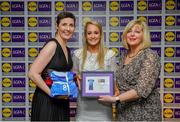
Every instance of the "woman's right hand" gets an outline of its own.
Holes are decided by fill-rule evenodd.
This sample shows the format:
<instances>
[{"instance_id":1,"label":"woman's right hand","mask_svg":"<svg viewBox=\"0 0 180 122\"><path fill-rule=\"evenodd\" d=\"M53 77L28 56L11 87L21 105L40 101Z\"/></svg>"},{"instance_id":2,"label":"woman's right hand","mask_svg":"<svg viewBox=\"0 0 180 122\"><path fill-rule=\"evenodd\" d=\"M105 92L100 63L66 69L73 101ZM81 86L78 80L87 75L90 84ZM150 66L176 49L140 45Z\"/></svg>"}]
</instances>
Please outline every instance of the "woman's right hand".
<instances>
[{"instance_id":1,"label":"woman's right hand","mask_svg":"<svg viewBox=\"0 0 180 122\"><path fill-rule=\"evenodd\" d=\"M75 77L76 81L77 86L78 84L78 89L81 90L81 76L77 74Z\"/></svg>"}]
</instances>

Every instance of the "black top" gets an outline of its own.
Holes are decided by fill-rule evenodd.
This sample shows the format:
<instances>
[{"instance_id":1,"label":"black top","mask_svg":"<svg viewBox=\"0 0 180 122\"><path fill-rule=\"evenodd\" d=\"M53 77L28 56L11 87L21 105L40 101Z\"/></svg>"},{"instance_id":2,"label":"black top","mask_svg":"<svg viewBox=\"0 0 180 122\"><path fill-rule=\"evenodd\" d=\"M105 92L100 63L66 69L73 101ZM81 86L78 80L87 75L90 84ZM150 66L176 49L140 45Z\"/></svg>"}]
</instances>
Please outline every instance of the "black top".
<instances>
[{"instance_id":1,"label":"black top","mask_svg":"<svg viewBox=\"0 0 180 122\"><path fill-rule=\"evenodd\" d=\"M71 56L70 49L67 47L66 46L68 53L68 63L67 61L64 53L61 46L55 38L51 38L53 39L48 40L46 44L44 46L51 41L57 42L56 43L57 45L56 50L54 55L48 64L45 68L42 74L43 79L46 79L47 77L47 72L49 69L62 72L66 72L71 70L73 66L73 64Z\"/></svg>"}]
</instances>

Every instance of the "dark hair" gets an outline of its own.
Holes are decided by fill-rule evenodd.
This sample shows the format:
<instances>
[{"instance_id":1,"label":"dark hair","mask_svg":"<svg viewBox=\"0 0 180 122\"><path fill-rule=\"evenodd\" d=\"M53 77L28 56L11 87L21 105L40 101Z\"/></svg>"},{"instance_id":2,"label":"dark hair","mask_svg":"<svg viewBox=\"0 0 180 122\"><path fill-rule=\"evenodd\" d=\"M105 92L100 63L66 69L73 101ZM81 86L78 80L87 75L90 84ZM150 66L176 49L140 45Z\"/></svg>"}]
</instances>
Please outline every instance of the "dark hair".
<instances>
[{"instance_id":1,"label":"dark hair","mask_svg":"<svg viewBox=\"0 0 180 122\"><path fill-rule=\"evenodd\" d=\"M59 25L60 21L65 18L72 18L74 21L74 25L76 21L75 15L74 17L74 14L73 14L69 12L62 12L60 13L59 13L57 17L56 24Z\"/></svg>"}]
</instances>

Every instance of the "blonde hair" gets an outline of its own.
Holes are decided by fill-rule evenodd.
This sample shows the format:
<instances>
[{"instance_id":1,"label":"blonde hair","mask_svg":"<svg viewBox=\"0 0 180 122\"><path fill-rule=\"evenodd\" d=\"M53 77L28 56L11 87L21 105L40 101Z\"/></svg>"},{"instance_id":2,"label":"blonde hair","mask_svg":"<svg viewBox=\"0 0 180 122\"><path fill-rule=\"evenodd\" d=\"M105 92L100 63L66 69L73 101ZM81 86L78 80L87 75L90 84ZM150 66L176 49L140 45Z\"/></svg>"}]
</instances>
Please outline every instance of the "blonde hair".
<instances>
[{"instance_id":1,"label":"blonde hair","mask_svg":"<svg viewBox=\"0 0 180 122\"><path fill-rule=\"evenodd\" d=\"M126 36L129 31L133 26L137 24L141 26L143 30L142 29L143 33L142 48L143 49L147 48L151 46L151 42L149 29L147 25L144 21L137 19L139 20L132 20L128 23L123 32L122 37L122 42L123 46L127 49L129 49L129 44L128 46Z\"/></svg>"},{"instance_id":2,"label":"blonde hair","mask_svg":"<svg viewBox=\"0 0 180 122\"><path fill-rule=\"evenodd\" d=\"M87 21L85 24L84 30L83 43L83 52L82 57L83 55L82 64L81 68L83 69L87 55L87 50L88 46L87 39L87 29L88 25L89 25L91 24L97 26L100 31L101 38L100 39L99 47L97 57L97 61L99 65L100 68L104 68L104 60L105 54L107 50L108 49L104 47L104 35L103 31L102 26L101 24L95 21Z\"/></svg>"}]
</instances>

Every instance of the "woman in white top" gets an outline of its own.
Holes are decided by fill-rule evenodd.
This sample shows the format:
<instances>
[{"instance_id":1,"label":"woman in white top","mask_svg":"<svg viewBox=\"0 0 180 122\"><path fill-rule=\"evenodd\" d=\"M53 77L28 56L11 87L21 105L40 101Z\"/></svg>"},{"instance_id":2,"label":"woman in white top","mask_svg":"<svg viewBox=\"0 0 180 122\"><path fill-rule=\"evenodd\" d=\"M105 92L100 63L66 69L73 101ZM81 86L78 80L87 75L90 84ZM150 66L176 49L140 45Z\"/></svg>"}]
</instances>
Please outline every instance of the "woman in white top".
<instances>
[{"instance_id":1,"label":"woman in white top","mask_svg":"<svg viewBox=\"0 0 180 122\"><path fill-rule=\"evenodd\" d=\"M85 24L84 31L83 48L78 49L74 51L73 62L74 67L73 70L80 75L81 71L115 71L116 66L115 59L115 52L104 47L104 37L102 28L101 24L95 21L89 21ZM81 90L78 99L78 105L77 110L76 121L111 121L112 119L112 115L111 104L105 104L99 101L98 102L98 98L86 98L81 96ZM80 91L81 89L80 82L78 84L79 86Z\"/></svg>"}]
</instances>

